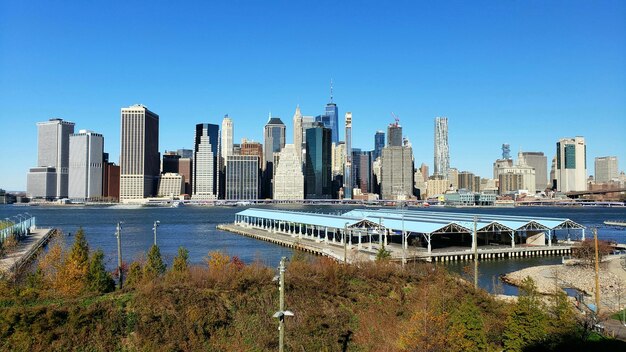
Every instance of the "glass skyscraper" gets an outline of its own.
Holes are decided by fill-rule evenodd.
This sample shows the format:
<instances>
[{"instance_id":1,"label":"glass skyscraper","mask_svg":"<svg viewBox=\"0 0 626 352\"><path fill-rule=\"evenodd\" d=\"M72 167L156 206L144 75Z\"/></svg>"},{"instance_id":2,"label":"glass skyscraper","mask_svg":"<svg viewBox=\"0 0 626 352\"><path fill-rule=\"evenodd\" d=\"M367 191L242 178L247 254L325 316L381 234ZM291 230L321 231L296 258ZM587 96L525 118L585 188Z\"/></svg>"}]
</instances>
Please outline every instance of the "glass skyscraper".
<instances>
[{"instance_id":1,"label":"glass skyscraper","mask_svg":"<svg viewBox=\"0 0 626 352\"><path fill-rule=\"evenodd\" d=\"M308 199L329 199L332 195L331 149L331 130L324 127L322 123L317 123L311 128L306 130L306 151L305 174L305 197Z\"/></svg>"},{"instance_id":2,"label":"glass skyscraper","mask_svg":"<svg viewBox=\"0 0 626 352\"><path fill-rule=\"evenodd\" d=\"M382 150L385 146L385 132L380 130L375 133L374 148L374 149L372 153L372 159L375 160L381 156L382 152Z\"/></svg>"}]
</instances>

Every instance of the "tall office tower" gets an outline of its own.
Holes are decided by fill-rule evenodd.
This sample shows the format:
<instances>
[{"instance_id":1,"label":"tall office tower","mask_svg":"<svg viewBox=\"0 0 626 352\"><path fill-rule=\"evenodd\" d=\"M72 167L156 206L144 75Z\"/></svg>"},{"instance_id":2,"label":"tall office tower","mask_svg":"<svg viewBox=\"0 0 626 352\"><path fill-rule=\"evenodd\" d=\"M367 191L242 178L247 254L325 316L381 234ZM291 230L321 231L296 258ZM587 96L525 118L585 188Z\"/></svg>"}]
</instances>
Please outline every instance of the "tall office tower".
<instances>
[{"instance_id":1,"label":"tall office tower","mask_svg":"<svg viewBox=\"0 0 626 352\"><path fill-rule=\"evenodd\" d=\"M422 163L420 167L420 170L423 177L425 183L428 180L429 176L429 167L424 163Z\"/></svg>"},{"instance_id":2,"label":"tall office tower","mask_svg":"<svg viewBox=\"0 0 626 352\"><path fill-rule=\"evenodd\" d=\"M184 189L182 194L190 195L192 192L192 158L188 157L182 157L179 149L177 152L171 151L166 151L163 156L162 167L162 173L175 173L180 174L183 179L184 185ZM185 155L189 155L186 152Z\"/></svg>"},{"instance_id":3,"label":"tall office tower","mask_svg":"<svg viewBox=\"0 0 626 352\"><path fill-rule=\"evenodd\" d=\"M104 140L102 135L91 131L80 130L79 133L70 135L69 162L69 198L75 200L90 200L102 197L103 183L103 170Z\"/></svg>"},{"instance_id":4,"label":"tall office tower","mask_svg":"<svg viewBox=\"0 0 626 352\"><path fill-rule=\"evenodd\" d=\"M541 192L545 190L548 185L547 162L547 158L543 152L520 152L518 159L522 158L524 161L524 165L526 165L535 168L535 190Z\"/></svg>"},{"instance_id":5,"label":"tall office tower","mask_svg":"<svg viewBox=\"0 0 626 352\"><path fill-rule=\"evenodd\" d=\"M27 177L27 193L33 198L59 199L68 197L69 148L69 137L74 131L74 123L57 118L53 118L48 121L37 123L38 131L38 158L37 167L30 170Z\"/></svg>"},{"instance_id":6,"label":"tall office tower","mask_svg":"<svg viewBox=\"0 0 626 352\"><path fill-rule=\"evenodd\" d=\"M479 192L482 190L480 189L481 183L481 177L476 175L474 177L473 188L473 192Z\"/></svg>"},{"instance_id":7,"label":"tall office tower","mask_svg":"<svg viewBox=\"0 0 626 352\"><path fill-rule=\"evenodd\" d=\"M470 172L466 171L463 171L458 173L458 189L464 189L471 192L476 191L473 189L474 183L474 174Z\"/></svg>"},{"instance_id":8,"label":"tall office tower","mask_svg":"<svg viewBox=\"0 0 626 352\"><path fill-rule=\"evenodd\" d=\"M381 160L382 156L382 152L380 157L372 161L372 169L373 181L372 183L373 187L372 191L380 196L381 195L380 188L381 181L382 175L382 162Z\"/></svg>"},{"instance_id":9,"label":"tall office tower","mask_svg":"<svg viewBox=\"0 0 626 352\"><path fill-rule=\"evenodd\" d=\"M268 121L264 128L264 164L263 185L261 190L264 198L272 198L273 173L274 173L273 167L274 153L277 153L281 151L285 144L286 136L285 137L286 129L284 123L277 117L272 117L270 113Z\"/></svg>"},{"instance_id":10,"label":"tall office tower","mask_svg":"<svg viewBox=\"0 0 626 352\"><path fill-rule=\"evenodd\" d=\"M279 160L274 177L274 199L279 200L299 200L304 199L304 175L302 171L301 152L295 144L286 144L280 154Z\"/></svg>"},{"instance_id":11,"label":"tall office tower","mask_svg":"<svg viewBox=\"0 0 626 352\"><path fill-rule=\"evenodd\" d=\"M303 124L303 119L299 105L296 108L293 118L293 125L294 131L293 144L295 149L298 153L298 157L301 161L302 152L301 151L303 143L303 132L302 128Z\"/></svg>"},{"instance_id":12,"label":"tall office tower","mask_svg":"<svg viewBox=\"0 0 626 352\"><path fill-rule=\"evenodd\" d=\"M352 190L354 186L352 176L351 177L352 169L352 145L351 141L352 137L352 113L348 111L345 115L345 131L346 157L346 161L344 170L344 179L343 177L344 185L343 187L344 191L344 199L352 199Z\"/></svg>"},{"instance_id":13,"label":"tall office tower","mask_svg":"<svg viewBox=\"0 0 626 352\"><path fill-rule=\"evenodd\" d=\"M388 141L387 142L387 146L390 147L399 147L403 146L402 129L401 124L400 126L398 120L395 121L395 122L388 125L387 134Z\"/></svg>"},{"instance_id":14,"label":"tall office tower","mask_svg":"<svg viewBox=\"0 0 626 352\"><path fill-rule=\"evenodd\" d=\"M330 102L325 106L325 110L324 114L316 117L316 122L320 122L327 128L331 130L331 135L332 139L331 142L336 144L339 142L339 138L338 131L339 133L338 116L338 110L337 106L333 101L333 89L332 82L331 80L330 93Z\"/></svg>"},{"instance_id":15,"label":"tall office tower","mask_svg":"<svg viewBox=\"0 0 626 352\"><path fill-rule=\"evenodd\" d=\"M234 131L233 122L231 118L227 115L225 115L222 121L221 140L221 156L225 164L227 161L227 156L233 155L233 135Z\"/></svg>"},{"instance_id":16,"label":"tall office tower","mask_svg":"<svg viewBox=\"0 0 626 352\"><path fill-rule=\"evenodd\" d=\"M421 171L421 168L417 168L415 171L414 178L414 186L415 190L417 190L419 197L418 199L425 199L427 188L427 184L425 180Z\"/></svg>"},{"instance_id":17,"label":"tall office tower","mask_svg":"<svg viewBox=\"0 0 626 352\"><path fill-rule=\"evenodd\" d=\"M331 170L333 178L339 175L343 176L344 171L345 167L346 155L346 145L344 142L340 142L337 144L332 143L331 148Z\"/></svg>"},{"instance_id":18,"label":"tall office tower","mask_svg":"<svg viewBox=\"0 0 626 352\"><path fill-rule=\"evenodd\" d=\"M587 187L586 146L584 137L578 136L574 138L562 138L557 143L556 161L557 161L555 176L557 184L557 190L561 192L580 191L584 191Z\"/></svg>"},{"instance_id":19,"label":"tall office tower","mask_svg":"<svg viewBox=\"0 0 626 352\"><path fill-rule=\"evenodd\" d=\"M382 150L385 146L385 135L384 131L379 130L375 133L374 140L374 149L372 153L372 157L374 161L375 160L381 156Z\"/></svg>"},{"instance_id":20,"label":"tall office tower","mask_svg":"<svg viewBox=\"0 0 626 352\"><path fill-rule=\"evenodd\" d=\"M243 138L240 145L240 155L257 155L260 159L260 165L262 166L264 162L263 155L263 146L261 143L252 141L247 139Z\"/></svg>"},{"instance_id":21,"label":"tall office tower","mask_svg":"<svg viewBox=\"0 0 626 352\"><path fill-rule=\"evenodd\" d=\"M120 201L146 198L155 195L157 191L158 179L160 172L160 158L158 149L159 141L159 116L143 105L137 104L121 110L120 184Z\"/></svg>"},{"instance_id":22,"label":"tall office tower","mask_svg":"<svg viewBox=\"0 0 626 352\"><path fill-rule=\"evenodd\" d=\"M493 164L493 177L494 179L498 179L499 174L501 174L503 169L505 169L513 167L513 160L509 158L510 159L497 159Z\"/></svg>"},{"instance_id":23,"label":"tall office tower","mask_svg":"<svg viewBox=\"0 0 626 352\"><path fill-rule=\"evenodd\" d=\"M520 190L520 189L524 189L523 175L510 172L502 173L498 176L498 191L500 195L502 195Z\"/></svg>"},{"instance_id":24,"label":"tall office tower","mask_svg":"<svg viewBox=\"0 0 626 352\"><path fill-rule=\"evenodd\" d=\"M448 174L448 170L450 167L449 146L448 141L448 119L445 117L435 117L435 143L434 148L435 152L434 159L434 175L446 177Z\"/></svg>"},{"instance_id":25,"label":"tall office tower","mask_svg":"<svg viewBox=\"0 0 626 352\"><path fill-rule=\"evenodd\" d=\"M253 155L230 155L226 164L226 174L225 199L230 200L255 200L259 199L260 171L260 157Z\"/></svg>"},{"instance_id":26,"label":"tall office tower","mask_svg":"<svg viewBox=\"0 0 626 352\"><path fill-rule=\"evenodd\" d=\"M459 173L457 168L448 168L447 180L448 179L449 180L452 190L458 190L458 175Z\"/></svg>"},{"instance_id":27,"label":"tall office tower","mask_svg":"<svg viewBox=\"0 0 626 352\"><path fill-rule=\"evenodd\" d=\"M194 151L191 149L178 149L175 153L181 156L181 158L186 158L193 159L193 157Z\"/></svg>"},{"instance_id":28,"label":"tall office tower","mask_svg":"<svg viewBox=\"0 0 626 352\"><path fill-rule=\"evenodd\" d=\"M501 148L502 152L502 159L511 159L510 150L510 145L505 143L503 143Z\"/></svg>"},{"instance_id":29,"label":"tall office tower","mask_svg":"<svg viewBox=\"0 0 626 352\"><path fill-rule=\"evenodd\" d=\"M179 173L179 165L181 157L177 152L171 151L165 151L162 158L162 164L161 169L162 173Z\"/></svg>"},{"instance_id":30,"label":"tall office tower","mask_svg":"<svg viewBox=\"0 0 626 352\"><path fill-rule=\"evenodd\" d=\"M331 151L332 130L324 127L322 123L318 123L306 131L306 150L305 173L305 197L308 199L329 199L332 195Z\"/></svg>"},{"instance_id":31,"label":"tall office tower","mask_svg":"<svg viewBox=\"0 0 626 352\"><path fill-rule=\"evenodd\" d=\"M382 161L381 170L381 191L382 199L390 199L403 200L410 199L413 195L414 179L413 181L414 171L412 147L392 146L383 148L381 160Z\"/></svg>"},{"instance_id":32,"label":"tall office tower","mask_svg":"<svg viewBox=\"0 0 626 352\"><path fill-rule=\"evenodd\" d=\"M352 183L354 189L360 189L361 193L373 193L373 183L372 160L373 151L363 151L355 148L352 152Z\"/></svg>"},{"instance_id":33,"label":"tall office tower","mask_svg":"<svg viewBox=\"0 0 626 352\"><path fill-rule=\"evenodd\" d=\"M618 160L616 156L608 156L604 157L596 157L594 165L595 169L595 183L607 183L611 181L618 181L619 179Z\"/></svg>"},{"instance_id":34,"label":"tall office tower","mask_svg":"<svg viewBox=\"0 0 626 352\"><path fill-rule=\"evenodd\" d=\"M195 134L193 169L193 190L192 199L205 200L214 200L219 198L219 139L219 125L204 123L196 125Z\"/></svg>"},{"instance_id":35,"label":"tall office tower","mask_svg":"<svg viewBox=\"0 0 626 352\"><path fill-rule=\"evenodd\" d=\"M103 198L113 201L117 202L119 200L120 184L120 166L113 163L108 162L104 164L103 183L103 188L102 192Z\"/></svg>"},{"instance_id":36,"label":"tall office tower","mask_svg":"<svg viewBox=\"0 0 626 352\"><path fill-rule=\"evenodd\" d=\"M190 196L193 191L193 181L192 183L193 175L193 158L186 158L184 157L179 159L179 164L178 173L183 177L184 185L184 194Z\"/></svg>"}]
</instances>

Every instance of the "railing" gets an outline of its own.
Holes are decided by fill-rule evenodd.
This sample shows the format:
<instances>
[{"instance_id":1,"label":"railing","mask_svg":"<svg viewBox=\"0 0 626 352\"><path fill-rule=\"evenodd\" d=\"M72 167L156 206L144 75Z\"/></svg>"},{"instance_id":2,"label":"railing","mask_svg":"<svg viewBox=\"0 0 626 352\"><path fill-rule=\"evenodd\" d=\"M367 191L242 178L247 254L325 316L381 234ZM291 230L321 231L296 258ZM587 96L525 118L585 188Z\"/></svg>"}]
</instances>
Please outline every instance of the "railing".
<instances>
[{"instance_id":1,"label":"railing","mask_svg":"<svg viewBox=\"0 0 626 352\"><path fill-rule=\"evenodd\" d=\"M18 239L29 234L31 229L36 227L36 218L27 213L23 214L19 214L15 216L9 218L5 218L4 221L0 221L0 243L2 243L8 238L15 235ZM16 219L17 221L12 220Z\"/></svg>"}]
</instances>

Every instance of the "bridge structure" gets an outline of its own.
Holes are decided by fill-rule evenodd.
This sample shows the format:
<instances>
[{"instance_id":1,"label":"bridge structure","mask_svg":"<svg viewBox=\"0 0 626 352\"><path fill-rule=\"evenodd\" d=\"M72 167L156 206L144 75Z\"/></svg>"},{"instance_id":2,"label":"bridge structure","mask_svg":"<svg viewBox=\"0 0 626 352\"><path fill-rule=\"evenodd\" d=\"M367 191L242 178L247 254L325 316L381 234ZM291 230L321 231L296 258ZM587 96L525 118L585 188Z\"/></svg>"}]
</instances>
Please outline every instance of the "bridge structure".
<instances>
[{"instance_id":1,"label":"bridge structure","mask_svg":"<svg viewBox=\"0 0 626 352\"><path fill-rule=\"evenodd\" d=\"M613 193L617 193L626 192L626 187L621 187L623 188L603 189L592 190L578 191L573 191L565 193L568 197L575 198L586 195L602 194Z\"/></svg>"}]
</instances>

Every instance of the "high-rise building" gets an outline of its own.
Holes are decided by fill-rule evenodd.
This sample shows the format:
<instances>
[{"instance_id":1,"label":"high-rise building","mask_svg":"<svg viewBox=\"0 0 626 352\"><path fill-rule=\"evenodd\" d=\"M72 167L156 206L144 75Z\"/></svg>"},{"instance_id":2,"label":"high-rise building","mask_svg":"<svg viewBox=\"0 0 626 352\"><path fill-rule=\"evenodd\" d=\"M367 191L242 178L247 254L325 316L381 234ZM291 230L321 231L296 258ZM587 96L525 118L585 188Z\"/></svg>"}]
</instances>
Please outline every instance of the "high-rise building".
<instances>
[{"instance_id":1,"label":"high-rise building","mask_svg":"<svg viewBox=\"0 0 626 352\"><path fill-rule=\"evenodd\" d=\"M333 143L331 147L331 170L333 177L340 175L343 176L345 167L346 157L346 145L344 142L340 142L337 144Z\"/></svg>"},{"instance_id":2,"label":"high-rise building","mask_svg":"<svg viewBox=\"0 0 626 352\"><path fill-rule=\"evenodd\" d=\"M299 200L304 199L304 176L302 171L301 156L301 152L294 144L286 144L280 154L279 160L274 177L274 199L281 200Z\"/></svg>"},{"instance_id":3,"label":"high-rise building","mask_svg":"<svg viewBox=\"0 0 626 352\"><path fill-rule=\"evenodd\" d=\"M102 197L103 183L103 171L104 139L102 135L91 131L80 130L79 133L70 135L69 162L69 199L82 201L96 199Z\"/></svg>"},{"instance_id":4,"label":"high-rise building","mask_svg":"<svg viewBox=\"0 0 626 352\"><path fill-rule=\"evenodd\" d=\"M260 165L263 165L264 161L263 156L263 146L261 143L249 140L242 138L240 146L240 155L254 155L260 157Z\"/></svg>"},{"instance_id":5,"label":"high-rise building","mask_svg":"<svg viewBox=\"0 0 626 352\"><path fill-rule=\"evenodd\" d=\"M227 115L225 115L222 121L221 140L221 156L225 163L227 162L227 156L233 155L233 137L234 131L233 122L231 118Z\"/></svg>"},{"instance_id":6,"label":"high-rise building","mask_svg":"<svg viewBox=\"0 0 626 352\"><path fill-rule=\"evenodd\" d=\"M120 201L124 201L136 199L141 199L156 195L158 182L160 171L160 158L158 149L159 141L159 116L151 111L146 107L140 104L121 109L120 186Z\"/></svg>"},{"instance_id":7,"label":"high-rise building","mask_svg":"<svg viewBox=\"0 0 626 352\"><path fill-rule=\"evenodd\" d=\"M402 128L398 121L396 119L396 122L389 124L387 130L387 139L388 137L387 146L390 147L399 147L403 146L402 129Z\"/></svg>"},{"instance_id":8,"label":"high-rise building","mask_svg":"<svg viewBox=\"0 0 626 352\"><path fill-rule=\"evenodd\" d=\"M394 146L383 147L381 162L382 160L381 173L381 193L382 199L390 199L403 200L412 198L413 194L414 180L413 181L414 171L412 147Z\"/></svg>"},{"instance_id":9,"label":"high-rise building","mask_svg":"<svg viewBox=\"0 0 626 352\"><path fill-rule=\"evenodd\" d=\"M294 147L298 155L298 159L301 160L302 155L303 137L303 132L302 128L303 124L303 118L300 109L299 104L296 108L293 118L294 133L293 142Z\"/></svg>"},{"instance_id":10,"label":"high-rise building","mask_svg":"<svg viewBox=\"0 0 626 352\"><path fill-rule=\"evenodd\" d=\"M352 199L352 190L354 186L352 175L352 157L353 159L352 150L352 113L348 111L345 115L345 128L346 160L344 171L344 187L343 185L344 193L344 199Z\"/></svg>"},{"instance_id":11,"label":"high-rise building","mask_svg":"<svg viewBox=\"0 0 626 352\"><path fill-rule=\"evenodd\" d=\"M196 125L195 134L193 168L193 179L192 184L193 190L192 199L207 200L214 200L219 198L219 157L220 153L219 138L219 126L215 124L202 123Z\"/></svg>"},{"instance_id":12,"label":"high-rise building","mask_svg":"<svg viewBox=\"0 0 626 352\"><path fill-rule=\"evenodd\" d=\"M503 168L504 169L511 168L513 167L513 160L509 158L510 159L497 159L493 164L493 177L494 179L498 179L499 174L502 173Z\"/></svg>"},{"instance_id":13,"label":"high-rise building","mask_svg":"<svg viewBox=\"0 0 626 352\"><path fill-rule=\"evenodd\" d=\"M459 172L457 168L448 168L448 172L447 177L450 183L449 186L454 190L459 190L458 177Z\"/></svg>"},{"instance_id":14,"label":"high-rise building","mask_svg":"<svg viewBox=\"0 0 626 352\"><path fill-rule=\"evenodd\" d=\"M255 200L259 199L260 174L260 157L253 155L230 155L226 164L226 174L225 199L230 200Z\"/></svg>"},{"instance_id":15,"label":"high-rise building","mask_svg":"<svg viewBox=\"0 0 626 352\"><path fill-rule=\"evenodd\" d=\"M502 159L511 159L510 150L510 145L506 143L504 143L501 148L502 152Z\"/></svg>"},{"instance_id":16,"label":"high-rise building","mask_svg":"<svg viewBox=\"0 0 626 352\"><path fill-rule=\"evenodd\" d=\"M448 119L445 117L435 117L435 123L434 162L434 175L446 177L448 174L448 170L450 167L450 162L448 138Z\"/></svg>"},{"instance_id":17,"label":"high-rise building","mask_svg":"<svg viewBox=\"0 0 626 352\"><path fill-rule=\"evenodd\" d=\"M526 164L526 161L521 152L518 155L518 161L516 165L512 165L511 159L499 159L494 165L494 177L500 179L500 175L506 174L521 175L522 177L522 181L517 183L517 179L506 179L506 181L510 183L505 187L500 189L504 189L507 191L505 192L522 190L526 191L530 194L535 194L537 190L536 187L536 173L535 168ZM512 187L520 187L518 188L510 188ZM495 166L499 166L496 169Z\"/></svg>"},{"instance_id":18,"label":"high-rise building","mask_svg":"<svg viewBox=\"0 0 626 352\"><path fill-rule=\"evenodd\" d=\"M518 158L523 158L523 163L528 166L535 168L535 191L544 191L548 185L547 158L543 152L521 152Z\"/></svg>"},{"instance_id":19,"label":"high-rise building","mask_svg":"<svg viewBox=\"0 0 626 352\"><path fill-rule=\"evenodd\" d=\"M475 188L474 179L475 175L472 173L467 171L463 171L458 173L458 189L464 189L471 192L478 192L479 190Z\"/></svg>"},{"instance_id":20,"label":"high-rise building","mask_svg":"<svg viewBox=\"0 0 626 352\"><path fill-rule=\"evenodd\" d=\"M193 166L192 158L188 157L182 157L180 150L176 152L172 151L166 151L163 156L162 169L162 174L169 173L174 173L179 174L183 178L184 186L184 190L183 194L190 195L192 194L192 176L193 178L192 169L192 164ZM185 155L189 155L187 152Z\"/></svg>"},{"instance_id":21,"label":"high-rise building","mask_svg":"<svg viewBox=\"0 0 626 352\"><path fill-rule=\"evenodd\" d=\"M502 195L520 190L525 188L522 174L509 172L505 172L498 175L498 184L499 194Z\"/></svg>"},{"instance_id":22,"label":"high-rise building","mask_svg":"<svg viewBox=\"0 0 626 352\"><path fill-rule=\"evenodd\" d=\"M429 176L429 166L424 163L422 163L420 167L420 170L423 177L424 182L426 182L428 180Z\"/></svg>"},{"instance_id":23,"label":"high-rise building","mask_svg":"<svg viewBox=\"0 0 626 352\"><path fill-rule=\"evenodd\" d=\"M191 149L178 149L176 152L177 154L181 156L181 158L186 158L193 159L193 157L194 151Z\"/></svg>"},{"instance_id":24,"label":"high-rise building","mask_svg":"<svg viewBox=\"0 0 626 352\"><path fill-rule=\"evenodd\" d=\"M306 146L305 177L305 197L308 199L329 199L332 195L331 151L331 142L332 138L330 129L326 128L320 122L306 131Z\"/></svg>"},{"instance_id":25,"label":"high-rise building","mask_svg":"<svg viewBox=\"0 0 626 352\"><path fill-rule=\"evenodd\" d=\"M414 178L414 186L415 190L418 192L419 198L417 199L424 199L426 195L427 185L420 168L415 169Z\"/></svg>"},{"instance_id":26,"label":"high-rise building","mask_svg":"<svg viewBox=\"0 0 626 352\"><path fill-rule=\"evenodd\" d=\"M168 173L161 174L159 181L159 186L157 194L160 197L168 197L172 198L177 197L184 193L185 185L183 176L177 173Z\"/></svg>"},{"instance_id":27,"label":"high-rise building","mask_svg":"<svg viewBox=\"0 0 626 352\"><path fill-rule=\"evenodd\" d=\"M574 138L566 138L560 139L557 143L556 160L557 162L555 175L557 186L557 190L561 192L580 191L584 191L587 187L586 146L584 137L578 136Z\"/></svg>"},{"instance_id":28,"label":"high-rise building","mask_svg":"<svg viewBox=\"0 0 626 352\"><path fill-rule=\"evenodd\" d=\"M106 162L104 166L103 179L103 188L102 192L103 198L115 202L119 200L120 184L120 166L110 162Z\"/></svg>"},{"instance_id":29,"label":"high-rise building","mask_svg":"<svg viewBox=\"0 0 626 352\"><path fill-rule=\"evenodd\" d=\"M69 154L69 137L74 131L74 123L57 118L53 118L48 121L37 123L38 131L38 159L36 168L31 169L27 177L27 192L32 198L59 199L68 197ZM49 187L54 183L54 188Z\"/></svg>"},{"instance_id":30,"label":"high-rise building","mask_svg":"<svg viewBox=\"0 0 626 352\"><path fill-rule=\"evenodd\" d=\"M177 152L171 151L166 150L162 157L162 162L161 169L162 173L178 173L179 169L179 163L181 156Z\"/></svg>"},{"instance_id":31,"label":"high-rise building","mask_svg":"<svg viewBox=\"0 0 626 352\"><path fill-rule=\"evenodd\" d=\"M338 113L338 109L337 105L333 101L333 88L331 80L330 95L330 103L326 104L324 114L316 117L316 122L320 122L327 128L331 130L331 143L337 144L339 141L339 134Z\"/></svg>"},{"instance_id":32,"label":"high-rise building","mask_svg":"<svg viewBox=\"0 0 626 352\"><path fill-rule=\"evenodd\" d=\"M433 176L428 179L427 184L427 197L429 198L443 194L445 194L449 188L450 184L449 180L440 176Z\"/></svg>"},{"instance_id":33,"label":"high-rise building","mask_svg":"<svg viewBox=\"0 0 626 352\"><path fill-rule=\"evenodd\" d=\"M270 113L268 121L264 128L264 164L263 185L261 191L265 198L272 198L273 178L274 171L273 169L274 153L280 152L284 147L286 139L286 129L284 123L277 117L272 117Z\"/></svg>"},{"instance_id":34,"label":"high-rise building","mask_svg":"<svg viewBox=\"0 0 626 352\"><path fill-rule=\"evenodd\" d=\"M352 184L354 189L360 189L361 193L373 193L374 189L373 184L372 159L373 151L362 151L359 149L354 148L352 151Z\"/></svg>"},{"instance_id":35,"label":"high-rise building","mask_svg":"<svg viewBox=\"0 0 626 352\"><path fill-rule=\"evenodd\" d=\"M619 177L618 160L616 156L607 156L603 157L596 157L594 165L595 175L595 183L607 183L611 181L618 181Z\"/></svg>"},{"instance_id":36,"label":"high-rise building","mask_svg":"<svg viewBox=\"0 0 626 352\"><path fill-rule=\"evenodd\" d=\"M380 130L379 130L375 133L374 140L374 149L372 153L372 157L374 161L375 160L381 156L382 150L385 146L385 132Z\"/></svg>"}]
</instances>

